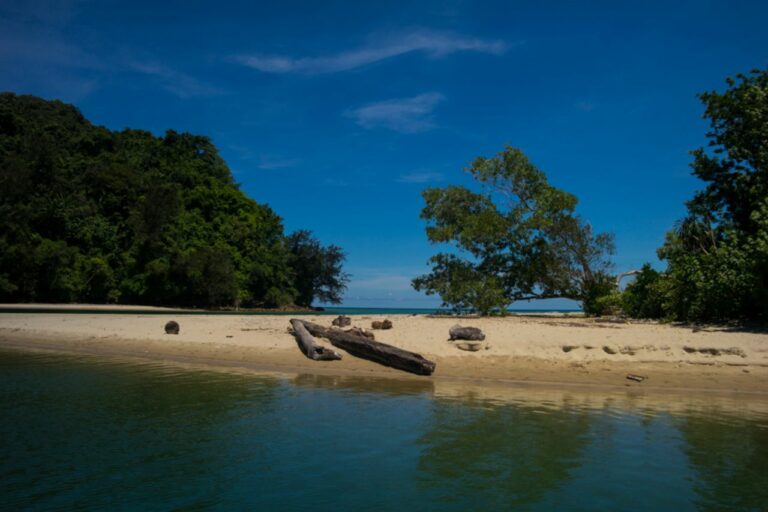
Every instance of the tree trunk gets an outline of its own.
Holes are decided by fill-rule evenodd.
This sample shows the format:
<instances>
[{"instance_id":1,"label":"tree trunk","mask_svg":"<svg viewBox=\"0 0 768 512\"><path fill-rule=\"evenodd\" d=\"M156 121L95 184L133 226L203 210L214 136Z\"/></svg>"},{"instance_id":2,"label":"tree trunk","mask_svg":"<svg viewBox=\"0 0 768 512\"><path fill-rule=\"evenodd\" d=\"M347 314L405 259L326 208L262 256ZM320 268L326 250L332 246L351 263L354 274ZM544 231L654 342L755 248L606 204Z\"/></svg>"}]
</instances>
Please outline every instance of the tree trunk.
<instances>
[{"instance_id":1,"label":"tree trunk","mask_svg":"<svg viewBox=\"0 0 768 512\"><path fill-rule=\"evenodd\" d=\"M619 274L616 279L616 287L620 292L621 290L620 286L623 278L638 274L642 271L638 269L634 270L632 270L625 272Z\"/></svg>"},{"instance_id":2,"label":"tree trunk","mask_svg":"<svg viewBox=\"0 0 768 512\"><path fill-rule=\"evenodd\" d=\"M301 321L293 319L290 322L293 328L294 334L302 352L309 358L313 360L339 360L343 357L338 352L330 350L316 344L314 339L304 326Z\"/></svg>"},{"instance_id":3,"label":"tree trunk","mask_svg":"<svg viewBox=\"0 0 768 512\"><path fill-rule=\"evenodd\" d=\"M300 323L314 336L326 338L335 346L343 349L355 356L382 364L391 367L420 375L431 375L435 369L435 363L426 359L419 354L411 352L357 335L337 329L327 328L310 322L298 320L291 320L292 325L295 322Z\"/></svg>"}]
</instances>

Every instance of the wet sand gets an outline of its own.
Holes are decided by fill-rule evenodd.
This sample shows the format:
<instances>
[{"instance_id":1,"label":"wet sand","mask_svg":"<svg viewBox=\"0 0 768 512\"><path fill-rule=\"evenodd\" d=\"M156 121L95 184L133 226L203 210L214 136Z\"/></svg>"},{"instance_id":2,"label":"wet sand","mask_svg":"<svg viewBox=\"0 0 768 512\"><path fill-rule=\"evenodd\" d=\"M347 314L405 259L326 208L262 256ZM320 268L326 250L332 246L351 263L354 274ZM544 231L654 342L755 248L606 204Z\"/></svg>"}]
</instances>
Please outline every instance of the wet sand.
<instances>
[{"instance_id":1,"label":"wet sand","mask_svg":"<svg viewBox=\"0 0 768 512\"><path fill-rule=\"evenodd\" d=\"M403 315L352 315L352 325L370 329L372 321L388 318L395 324L392 329L374 331L378 340L424 355L438 364L433 377L417 377L342 353L342 361L312 361L303 356L289 330L289 315L176 315L158 310L152 314L127 313L73 314L53 311L48 313L0 313L0 347L31 350L48 350L272 371L326 375L350 375L483 383L534 383L547 386L628 387L659 391L695 390L728 393L768 394L768 333L718 327L694 328L658 323L619 323L562 315L537 315L496 318L439 318ZM486 345L478 352L461 351L448 338L448 329L457 323L481 328L486 333ZM165 335L163 327L168 320L177 320L182 327L179 335ZM294 316L329 326L333 316ZM641 382L627 380L628 373L646 378ZM331 346L326 340L318 339L319 344Z\"/></svg>"}]
</instances>

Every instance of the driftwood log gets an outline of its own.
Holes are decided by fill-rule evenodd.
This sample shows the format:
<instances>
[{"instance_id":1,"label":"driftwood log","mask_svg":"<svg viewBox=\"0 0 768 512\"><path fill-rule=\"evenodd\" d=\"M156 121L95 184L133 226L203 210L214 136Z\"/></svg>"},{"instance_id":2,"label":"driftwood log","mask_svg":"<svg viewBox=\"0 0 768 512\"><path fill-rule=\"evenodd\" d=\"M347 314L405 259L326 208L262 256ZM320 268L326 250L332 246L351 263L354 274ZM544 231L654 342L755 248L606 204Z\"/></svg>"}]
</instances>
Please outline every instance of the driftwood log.
<instances>
[{"instance_id":1,"label":"driftwood log","mask_svg":"<svg viewBox=\"0 0 768 512\"><path fill-rule=\"evenodd\" d=\"M362 336L371 340L375 340L375 335L371 332L359 327L353 327L345 331L345 332L357 335Z\"/></svg>"},{"instance_id":2,"label":"driftwood log","mask_svg":"<svg viewBox=\"0 0 768 512\"><path fill-rule=\"evenodd\" d=\"M293 328L293 332L302 351L307 357L313 360L339 360L343 358L339 353L316 344L314 339L304 326L302 322L293 318L290 322Z\"/></svg>"},{"instance_id":3,"label":"driftwood log","mask_svg":"<svg viewBox=\"0 0 768 512\"><path fill-rule=\"evenodd\" d=\"M328 339L335 346L345 350L352 355L379 363L383 365L420 375L431 375L435 369L435 363L426 359L419 354L401 349L387 344L375 341L359 335L337 329L324 327L310 322L298 320L291 320L292 324L296 322L302 323L310 334Z\"/></svg>"}]
</instances>

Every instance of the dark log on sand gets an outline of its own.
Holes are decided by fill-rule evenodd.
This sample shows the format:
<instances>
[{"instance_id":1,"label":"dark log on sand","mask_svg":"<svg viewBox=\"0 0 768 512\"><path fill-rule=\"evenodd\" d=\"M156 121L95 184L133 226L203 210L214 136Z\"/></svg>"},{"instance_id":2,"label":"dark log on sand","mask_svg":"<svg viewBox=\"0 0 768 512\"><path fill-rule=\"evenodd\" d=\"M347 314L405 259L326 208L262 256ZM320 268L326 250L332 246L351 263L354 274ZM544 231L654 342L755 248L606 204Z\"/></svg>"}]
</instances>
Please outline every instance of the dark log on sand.
<instances>
[{"instance_id":1,"label":"dark log on sand","mask_svg":"<svg viewBox=\"0 0 768 512\"><path fill-rule=\"evenodd\" d=\"M419 354L411 352L383 343L371 340L365 337L337 329L327 328L310 322L292 319L290 323L301 322L312 335L328 339L335 346L343 349L355 356L369 360L394 368L421 375L431 375L435 368L435 363L426 359Z\"/></svg>"},{"instance_id":2,"label":"dark log on sand","mask_svg":"<svg viewBox=\"0 0 768 512\"><path fill-rule=\"evenodd\" d=\"M339 360L343 357L338 352L330 350L316 344L314 339L304 326L302 322L293 318L290 322L293 328L293 331L303 353L309 358L315 360Z\"/></svg>"},{"instance_id":3,"label":"dark log on sand","mask_svg":"<svg viewBox=\"0 0 768 512\"><path fill-rule=\"evenodd\" d=\"M371 340L375 340L375 335L371 332L359 327L354 327L350 329L345 330L347 331L346 332L356 335L362 336Z\"/></svg>"}]
</instances>

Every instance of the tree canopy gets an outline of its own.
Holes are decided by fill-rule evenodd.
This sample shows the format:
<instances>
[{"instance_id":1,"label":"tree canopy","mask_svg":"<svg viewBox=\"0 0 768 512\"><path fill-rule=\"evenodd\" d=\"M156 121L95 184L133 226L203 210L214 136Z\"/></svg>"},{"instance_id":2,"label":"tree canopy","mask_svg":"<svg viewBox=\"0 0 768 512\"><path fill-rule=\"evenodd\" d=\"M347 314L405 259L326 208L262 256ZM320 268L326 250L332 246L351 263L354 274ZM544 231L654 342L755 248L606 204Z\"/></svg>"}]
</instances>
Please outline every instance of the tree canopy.
<instances>
[{"instance_id":1,"label":"tree canopy","mask_svg":"<svg viewBox=\"0 0 768 512\"><path fill-rule=\"evenodd\" d=\"M346 287L349 277L342 269L344 254L340 247L334 245L324 246L307 230L300 230L290 235L287 240L288 249L291 254L291 263L296 272L295 280L297 293L295 301L297 305L306 306L311 305L314 299L329 303L341 303L341 294Z\"/></svg>"},{"instance_id":2,"label":"tree canopy","mask_svg":"<svg viewBox=\"0 0 768 512\"><path fill-rule=\"evenodd\" d=\"M208 137L170 131L160 138L141 130L112 131L89 123L75 107L58 102L8 93L0 94L0 301L113 302L204 307L310 305L314 299L337 303L347 280L341 269L345 254L336 246L324 247L306 231L286 238L280 217L267 206L255 202L240 191L224 161Z\"/></svg>"},{"instance_id":3,"label":"tree canopy","mask_svg":"<svg viewBox=\"0 0 768 512\"><path fill-rule=\"evenodd\" d=\"M659 273L645 269L641 283L625 289L623 300L626 312L633 316L691 321L767 320L768 316L768 71L755 70L726 80L728 88L723 92L708 92L698 95L705 106L704 117L709 120L708 145L693 151L692 173L706 184L687 204L687 215L668 233L664 244L658 251L659 257L668 263L667 271Z\"/></svg>"},{"instance_id":4,"label":"tree canopy","mask_svg":"<svg viewBox=\"0 0 768 512\"><path fill-rule=\"evenodd\" d=\"M567 298L582 301L588 309L596 289L604 289L609 281L610 255L613 251L613 238L609 233L594 234L590 225L575 213L578 198L549 184L544 173L535 167L520 150L509 147L492 158L477 158L467 170L480 185L481 191L473 191L461 186L427 189L422 193L426 203L420 216L428 222L427 235L430 242L451 244L454 251L437 254L430 259L432 272L413 280L414 288L430 294L439 294L445 305L458 309L478 311L485 314L498 310L503 311L514 301L549 298Z\"/></svg>"}]
</instances>

